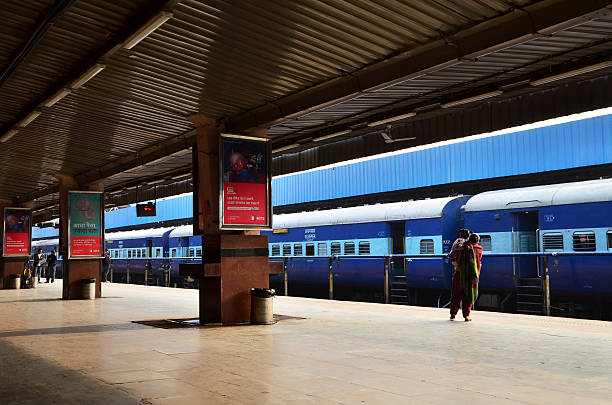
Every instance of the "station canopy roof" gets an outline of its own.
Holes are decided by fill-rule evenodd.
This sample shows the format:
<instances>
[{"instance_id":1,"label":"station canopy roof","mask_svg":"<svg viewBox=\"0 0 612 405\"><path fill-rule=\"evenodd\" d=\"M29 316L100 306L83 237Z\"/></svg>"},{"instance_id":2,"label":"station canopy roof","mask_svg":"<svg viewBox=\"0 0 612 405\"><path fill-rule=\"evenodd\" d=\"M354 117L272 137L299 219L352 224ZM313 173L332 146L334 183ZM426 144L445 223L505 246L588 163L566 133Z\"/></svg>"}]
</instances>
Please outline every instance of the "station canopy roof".
<instances>
[{"instance_id":1,"label":"station canopy roof","mask_svg":"<svg viewBox=\"0 0 612 405\"><path fill-rule=\"evenodd\" d=\"M277 157L383 129L389 124L425 118L434 111L454 111L487 101L503 99L585 78L610 74L612 45L612 0L410 0L268 0L258 1L192 0L43 0L3 2L0 14L0 198L22 203L35 200L35 209L51 205L57 198L56 172L75 176L82 184L104 180L107 191L122 190L137 184L169 182L189 171L194 131L186 117L199 114L219 120L227 132L248 133L266 127Z\"/></svg>"}]
</instances>

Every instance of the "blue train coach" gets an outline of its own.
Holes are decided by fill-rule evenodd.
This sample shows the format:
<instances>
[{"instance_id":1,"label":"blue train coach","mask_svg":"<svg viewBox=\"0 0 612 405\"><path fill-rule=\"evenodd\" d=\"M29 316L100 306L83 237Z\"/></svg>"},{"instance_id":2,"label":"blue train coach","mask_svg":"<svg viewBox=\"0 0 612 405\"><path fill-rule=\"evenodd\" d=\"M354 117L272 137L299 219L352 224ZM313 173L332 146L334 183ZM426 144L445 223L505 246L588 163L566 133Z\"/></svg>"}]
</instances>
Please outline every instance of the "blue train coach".
<instances>
[{"instance_id":1,"label":"blue train coach","mask_svg":"<svg viewBox=\"0 0 612 405\"><path fill-rule=\"evenodd\" d=\"M553 306L560 314L572 316L593 316L603 319L610 313L612 290L612 269L609 256L595 255L612 251L612 179L597 180L495 191L478 194L469 199L465 207L465 226L481 235L484 253L527 252L549 252L593 254L593 256L560 256L550 258L548 265L550 272L550 289ZM530 294L520 292L529 286L538 287L543 273L544 259L535 257L485 257L479 287L488 293L492 305L516 290L518 311L540 313L541 303L539 288L534 288ZM537 298L530 302L529 295Z\"/></svg>"},{"instance_id":2,"label":"blue train coach","mask_svg":"<svg viewBox=\"0 0 612 405\"><path fill-rule=\"evenodd\" d=\"M384 266L384 256L391 254L441 254L449 250L458 230L463 224L459 209L468 198L463 196L402 202L279 215L274 216L274 231L269 234L269 251L271 260L282 260L286 262L287 283L292 295L305 295L313 297L327 297L332 283L334 298L341 299L382 301L385 287ZM410 258L393 261L391 272L391 294L394 302L406 302L411 299L411 291L422 290L437 294L449 288L451 269L449 262L427 258ZM271 278L271 284L282 290L284 280L280 276Z\"/></svg>"}]
</instances>

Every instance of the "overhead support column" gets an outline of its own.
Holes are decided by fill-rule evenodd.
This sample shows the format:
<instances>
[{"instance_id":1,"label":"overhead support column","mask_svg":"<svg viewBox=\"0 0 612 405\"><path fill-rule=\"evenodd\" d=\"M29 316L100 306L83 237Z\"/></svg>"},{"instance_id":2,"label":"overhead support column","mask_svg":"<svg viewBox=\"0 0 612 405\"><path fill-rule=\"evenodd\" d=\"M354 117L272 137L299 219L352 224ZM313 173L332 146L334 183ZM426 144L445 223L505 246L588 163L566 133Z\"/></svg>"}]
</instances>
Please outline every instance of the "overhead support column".
<instances>
[{"instance_id":1,"label":"overhead support column","mask_svg":"<svg viewBox=\"0 0 612 405\"><path fill-rule=\"evenodd\" d=\"M222 323L227 325L246 323L250 322L250 288L268 288L270 269L268 261L268 237L260 235L258 231L220 231L219 213L220 199L220 130L215 120L199 115L188 117L196 128L196 142L194 154L194 201L200 201L199 207L194 207L194 231L198 229L202 231L203 258L200 270L200 323Z\"/></svg>"},{"instance_id":2,"label":"overhead support column","mask_svg":"<svg viewBox=\"0 0 612 405\"><path fill-rule=\"evenodd\" d=\"M0 289L9 289L9 284L10 276L16 274L22 274L24 267L24 263L27 258L23 257L6 257L2 254L0 254ZM0 199L0 214L2 217L2 221L4 221L4 208L13 206L12 201L8 200ZM2 223L0 223L0 244L4 237L3 233L4 231L4 227ZM0 249L2 249L1 245Z\"/></svg>"},{"instance_id":3,"label":"overhead support column","mask_svg":"<svg viewBox=\"0 0 612 405\"><path fill-rule=\"evenodd\" d=\"M103 192L104 186L102 182L92 184L87 187L81 187L73 177L65 174L58 173L54 175L59 181L60 219L59 246L59 252L63 258L62 266L63 276L63 289L62 298L67 300L70 299L82 299L82 279L91 278L96 278L95 297L101 298L101 259L97 258L85 259L71 259L69 256L69 241L68 237L69 233L69 192L74 191L88 191ZM103 216L104 208L102 204L99 208L102 212L102 228L103 226Z\"/></svg>"}]
</instances>

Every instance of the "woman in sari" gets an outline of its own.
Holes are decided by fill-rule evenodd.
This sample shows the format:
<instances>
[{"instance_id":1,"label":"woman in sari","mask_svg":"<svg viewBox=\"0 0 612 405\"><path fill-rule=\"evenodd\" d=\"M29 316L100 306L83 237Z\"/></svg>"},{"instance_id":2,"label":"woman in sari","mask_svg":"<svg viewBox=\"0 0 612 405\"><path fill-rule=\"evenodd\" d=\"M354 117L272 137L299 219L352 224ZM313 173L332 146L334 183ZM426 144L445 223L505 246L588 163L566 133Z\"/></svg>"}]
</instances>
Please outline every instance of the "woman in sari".
<instances>
[{"instance_id":1,"label":"woman in sari","mask_svg":"<svg viewBox=\"0 0 612 405\"><path fill-rule=\"evenodd\" d=\"M450 319L454 320L460 306L461 307L463 316L466 322L471 321L470 312L473 305L476 301L478 296L478 282L481 268L482 248L478 243L481 240L477 234L472 233L464 245L459 255L458 261L458 265L453 275L452 286L453 293L451 298L450 313Z\"/></svg>"}]
</instances>

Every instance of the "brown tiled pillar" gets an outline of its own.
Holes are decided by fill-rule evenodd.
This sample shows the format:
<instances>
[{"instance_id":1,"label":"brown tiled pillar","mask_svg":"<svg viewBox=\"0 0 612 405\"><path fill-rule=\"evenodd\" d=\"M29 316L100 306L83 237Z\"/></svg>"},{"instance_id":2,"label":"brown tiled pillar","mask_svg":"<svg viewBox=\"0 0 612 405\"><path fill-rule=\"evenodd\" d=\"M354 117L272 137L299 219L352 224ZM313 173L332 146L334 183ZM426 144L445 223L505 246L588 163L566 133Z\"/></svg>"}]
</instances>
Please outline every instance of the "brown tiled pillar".
<instances>
[{"instance_id":1,"label":"brown tiled pillar","mask_svg":"<svg viewBox=\"0 0 612 405\"><path fill-rule=\"evenodd\" d=\"M27 257L3 257L0 253L0 289L9 289L9 284L10 276L14 274L22 274L24 268L24 264ZM4 210L5 207L9 207L13 205L10 200L0 200L0 216L3 216ZM0 224L0 244L1 244L3 228L1 221ZM5 219L1 217L0 221Z\"/></svg>"},{"instance_id":2,"label":"brown tiled pillar","mask_svg":"<svg viewBox=\"0 0 612 405\"><path fill-rule=\"evenodd\" d=\"M81 299L82 295L81 280L85 278L96 278L96 298L101 297L101 259L86 259L70 260L68 257L68 191L74 191L83 190L72 176L61 174L54 175L59 181L60 218L59 251L63 258L63 286L62 299ZM101 182L84 189L90 191L103 191L103 186Z\"/></svg>"},{"instance_id":3,"label":"brown tiled pillar","mask_svg":"<svg viewBox=\"0 0 612 405\"><path fill-rule=\"evenodd\" d=\"M214 120L198 115L189 118L196 128L196 150L198 166L193 168L197 175L198 185L194 185L194 192L199 192L199 201L201 202L203 218L202 228L203 232L203 263L216 264L215 268L219 269L218 274L200 279L200 323L240 324L250 322L250 288L269 288L269 271L267 249L268 245L267 236L255 235L259 232L235 231L220 231L219 226L220 171L219 150L220 129ZM194 210L194 223L200 223L197 210Z\"/></svg>"}]
</instances>

